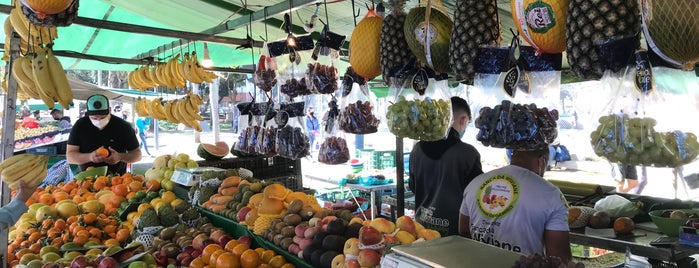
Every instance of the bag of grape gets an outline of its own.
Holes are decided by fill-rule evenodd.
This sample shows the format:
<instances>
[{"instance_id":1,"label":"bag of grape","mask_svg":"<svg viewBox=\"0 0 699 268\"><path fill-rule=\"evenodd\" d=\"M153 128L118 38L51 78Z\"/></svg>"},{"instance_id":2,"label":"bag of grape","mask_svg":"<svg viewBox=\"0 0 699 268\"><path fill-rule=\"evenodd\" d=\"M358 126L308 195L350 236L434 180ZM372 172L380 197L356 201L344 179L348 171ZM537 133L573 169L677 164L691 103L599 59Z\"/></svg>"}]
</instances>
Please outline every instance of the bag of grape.
<instances>
[{"instance_id":1,"label":"bag of grape","mask_svg":"<svg viewBox=\"0 0 699 268\"><path fill-rule=\"evenodd\" d=\"M277 134L275 143L276 149L276 153L280 156L287 158L296 159L308 156L310 153L310 149L309 138L306 132L303 121L305 117L304 110L305 103L301 102L294 103L282 103L276 117L276 122L278 126Z\"/></svg>"},{"instance_id":2,"label":"bag of grape","mask_svg":"<svg viewBox=\"0 0 699 268\"><path fill-rule=\"evenodd\" d=\"M257 137L257 141L256 145L255 150L259 155L263 155L269 157L273 157L277 155L276 150L276 143L277 125L275 120L277 113L274 102L270 99L266 104L261 106L261 108L264 112L264 115L261 120L263 122L259 130Z\"/></svg>"},{"instance_id":3,"label":"bag of grape","mask_svg":"<svg viewBox=\"0 0 699 268\"><path fill-rule=\"evenodd\" d=\"M323 142L321 143L318 155L318 162L326 164L332 164L332 165L345 163L350 159L350 155L346 140L344 137L344 133L340 131L338 122L337 122L340 112L337 100L333 97L331 101L328 104L328 110L327 115L324 119L323 138Z\"/></svg>"},{"instance_id":4,"label":"bag of grape","mask_svg":"<svg viewBox=\"0 0 699 268\"><path fill-rule=\"evenodd\" d=\"M403 69L397 77L405 77L403 84L392 86L390 92L394 97L392 104L387 107L386 119L390 132L398 137L424 141L435 141L445 138L449 132L452 115L450 97L446 79L439 81L434 79L434 74L428 74L432 70L415 67L410 70Z\"/></svg>"},{"instance_id":5,"label":"bag of grape","mask_svg":"<svg viewBox=\"0 0 699 268\"><path fill-rule=\"evenodd\" d=\"M277 78L280 92L285 95L290 100L298 96L303 96L313 94L313 84L307 76L308 64L312 62L311 55L314 45L313 40L309 35L296 37L292 36L280 41L272 42L267 44L269 55L274 58L277 65Z\"/></svg>"},{"instance_id":6,"label":"bag of grape","mask_svg":"<svg viewBox=\"0 0 699 268\"><path fill-rule=\"evenodd\" d=\"M630 165L635 165L676 168L695 161L699 152L699 145L695 134L688 131L696 131L695 127L687 125L683 120L677 120L677 114L688 114L694 112L695 104L692 97L684 87L678 88L678 84L686 85L692 83L696 85L696 78L693 72L685 72L663 67L652 67L645 51L626 52L625 56L609 56L604 59L617 58L616 64L623 68L609 68L610 64L606 64L607 68L603 76L600 84L609 95L608 102L599 119L597 128L590 134L592 146L596 154L612 162Z\"/></svg>"},{"instance_id":7,"label":"bag of grape","mask_svg":"<svg viewBox=\"0 0 699 268\"><path fill-rule=\"evenodd\" d=\"M366 82L366 79L355 73L351 66L348 67L342 82L342 98L340 108L339 125L340 129L346 133L355 134L369 134L377 132L380 121L376 116L376 107L370 96L370 91Z\"/></svg>"}]
</instances>

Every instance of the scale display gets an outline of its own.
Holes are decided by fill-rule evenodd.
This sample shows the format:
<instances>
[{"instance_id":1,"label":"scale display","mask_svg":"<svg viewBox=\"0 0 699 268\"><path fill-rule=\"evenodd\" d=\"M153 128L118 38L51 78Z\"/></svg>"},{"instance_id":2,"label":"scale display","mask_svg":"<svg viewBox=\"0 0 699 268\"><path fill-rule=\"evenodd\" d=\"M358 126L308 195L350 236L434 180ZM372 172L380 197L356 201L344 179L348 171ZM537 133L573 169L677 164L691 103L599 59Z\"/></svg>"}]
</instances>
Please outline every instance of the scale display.
<instances>
[{"instance_id":1,"label":"scale display","mask_svg":"<svg viewBox=\"0 0 699 268\"><path fill-rule=\"evenodd\" d=\"M226 170L218 168L210 167L195 167L197 168L177 169L174 171L170 179L173 182L185 186L192 186L198 184L201 176L204 172L209 171L216 171L218 172Z\"/></svg>"}]
</instances>

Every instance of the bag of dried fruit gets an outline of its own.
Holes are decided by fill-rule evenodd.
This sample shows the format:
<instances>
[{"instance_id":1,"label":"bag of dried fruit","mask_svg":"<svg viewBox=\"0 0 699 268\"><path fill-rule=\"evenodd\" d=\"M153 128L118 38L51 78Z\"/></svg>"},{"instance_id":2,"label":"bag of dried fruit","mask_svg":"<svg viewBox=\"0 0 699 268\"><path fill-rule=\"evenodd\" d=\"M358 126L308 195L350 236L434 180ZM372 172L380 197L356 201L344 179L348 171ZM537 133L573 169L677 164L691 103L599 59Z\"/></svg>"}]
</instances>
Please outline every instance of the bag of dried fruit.
<instances>
[{"instance_id":1,"label":"bag of dried fruit","mask_svg":"<svg viewBox=\"0 0 699 268\"><path fill-rule=\"evenodd\" d=\"M277 125L275 120L277 113L277 109L275 106L274 102L270 99L266 104L261 106L261 108L264 112L264 116L262 118L262 124L260 127L257 139L255 150L257 154L272 157L277 155L276 150L276 145Z\"/></svg>"},{"instance_id":2,"label":"bag of dried fruit","mask_svg":"<svg viewBox=\"0 0 699 268\"><path fill-rule=\"evenodd\" d=\"M265 92L271 92L277 84L277 66L276 62L274 58L270 56L267 47L267 43L265 43L262 49L262 52L258 62L257 69L254 75L254 81L257 88L259 88Z\"/></svg>"},{"instance_id":3,"label":"bag of dried fruit","mask_svg":"<svg viewBox=\"0 0 699 268\"><path fill-rule=\"evenodd\" d=\"M320 36L311 55L313 62L308 65L307 76L311 82L313 87L312 91L321 94L334 94L337 90L339 86L337 63L339 59L339 50L346 37L332 32L331 32L326 24L320 34Z\"/></svg>"},{"instance_id":4,"label":"bag of dried fruit","mask_svg":"<svg viewBox=\"0 0 699 268\"><path fill-rule=\"evenodd\" d=\"M327 116L324 117L324 127L322 131L323 135L323 140L320 146L318 157L318 161L325 164L342 164L347 162L350 157L349 149L346 142L345 135L339 128L339 124L338 119L340 115L340 110L336 99L334 96L328 104L328 109Z\"/></svg>"},{"instance_id":5,"label":"bag of dried fruit","mask_svg":"<svg viewBox=\"0 0 699 268\"><path fill-rule=\"evenodd\" d=\"M342 131L352 134L369 134L377 132L380 121L376 116L376 107L374 101L370 96L370 91L365 79L354 72L351 66L346 69L341 88L341 97L340 107L339 126Z\"/></svg>"},{"instance_id":6,"label":"bag of dried fruit","mask_svg":"<svg viewBox=\"0 0 699 268\"><path fill-rule=\"evenodd\" d=\"M295 36L291 35L283 40L268 43L267 46L270 57L274 58L277 65L277 76L280 93L284 95L290 100L296 97L313 94L313 84L307 76L308 63L312 62L311 55L314 45L313 40L310 35L300 36Z\"/></svg>"},{"instance_id":7,"label":"bag of dried fruit","mask_svg":"<svg viewBox=\"0 0 699 268\"><path fill-rule=\"evenodd\" d=\"M246 147L248 142L247 139L249 135L248 133L248 129L250 125L254 118L252 112L254 104L254 100L250 102L237 103L236 108L239 112L238 121L238 137L237 141L233 144L233 150L240 153L245 154L247 153Z\"/></svg>"},{"instance_id":8,"label":"bag of dried fruit","mask_svg":"<svg viewBox=\"0 0 699 268\"><path fill-rule=\"evenodd\" d=\"M306 132L303 121L305 117L304 110L305 104L302 102L298 102L294 103L282 103L276 117L278 128L275 144L276 148L276 153L280 156L292 159L296 159L308 156L310 152L309 136L304 132Z\"/></svg>"},{"instance_id":9,"label":"bag of dried fruit","mask_svg":"<svg viewBox=\"0 0 699 268\"><path fill-rule=\"evenodd\" d=\"M431 70L417 67L405 68L397 75L404 81L402 85L395 84L390 90L393 99L387 109L386 118L390 132L399 137L425 141L435 141L445 138L449 131L452 115L450 97L446 80L437 81L434 74Z\"/></svg>"}]
</instances>

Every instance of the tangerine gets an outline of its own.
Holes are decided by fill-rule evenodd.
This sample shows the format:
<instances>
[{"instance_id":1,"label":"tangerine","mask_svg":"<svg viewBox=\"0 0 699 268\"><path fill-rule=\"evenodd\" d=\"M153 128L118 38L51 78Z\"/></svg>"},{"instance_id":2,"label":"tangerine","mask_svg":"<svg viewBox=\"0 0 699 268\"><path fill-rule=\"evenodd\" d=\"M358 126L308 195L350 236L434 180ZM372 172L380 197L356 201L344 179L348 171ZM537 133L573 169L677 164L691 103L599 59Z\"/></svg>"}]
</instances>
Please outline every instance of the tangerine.
<instances>
[{"instance_id":1,"label":"tangerine","mask_svg":"<svg viewBox=\"0 0 699 268\"><path fill-rule=\"evenodd\" d=\"M239 244L235 246L231 252L232 253L237 256L241 256L245 251L249 249L249 247L245 244Z\"/></svg>"},{"instance_id":2,"label":"tangerine","mask_svg":"<svg viewBox=\"0 0 699 268\"><path fill-rule=\"evenodd\" d=\"M202 268L206 266L206 262L205 264L201 257L197 257L192 260L189 265L190 268Z\"/></svg>"},{"instance_id":3,"label":"tangerine","mask_svg":"<svg viewBox=\"0 0 699 268\"><path fill-rule=\"evenodd\" d=\"M234 240L231 240L225 245L224 249L230 252L232 252L235 246L239 245L241 243L237 240L233 239Z\"/></svg>"},{"instance_id":4,"label":"tangerine","mask_svg":"<svg viewBox=\"0 0 699 268\"><path fill-rule=\"evenodd\" d=\"M102 146L95 151L98 156L105 158L109 156L109 150L108 150Z\"/></svg>"},{"instance_id":5,"label":"tangerine","mask_svg":"<svg viewBox=\"0 0 699 268\"><path fill-rule=\"evenodd\" d=\"M233 254L229 252L225 252L218 256L215 263L215 267L220 268L236 268L240 267L240 262L238 257Z\"/></svg>"},{"instance_id":6,"label":"tangerine","mask_svg":"<svg viewBox=\"0 0 699 268\"><path fill-rule=\"evenodd\" d=\"M255 268L260 265L260 255L255 251L251 249L246 249L240 256L240 263L242 268Z\"/></svg>"},{"instance_id":7,"label":"tangerine","mask_svg":"<svg viewBox=\"0 0 699 268\"><path fill-rule=\"evenodd\" d=\"M208 264L211 266L214 266L216 263L219 256L225 253L227 253L227 251L220 249L211 254L211 255L209 258Z\"/></svg>"},{"instance_id":8,"label":"tangerine","mask_svg":"<svg viewBox=\"0 0 699 268\"><path fill-rule=\"evenodd\" d=\"M224 249L217 244L210 244L206 246L202 251L201 257L205 264L209 264L209 261L212 254L217 251Z\"/></svg>"}]
</instances>

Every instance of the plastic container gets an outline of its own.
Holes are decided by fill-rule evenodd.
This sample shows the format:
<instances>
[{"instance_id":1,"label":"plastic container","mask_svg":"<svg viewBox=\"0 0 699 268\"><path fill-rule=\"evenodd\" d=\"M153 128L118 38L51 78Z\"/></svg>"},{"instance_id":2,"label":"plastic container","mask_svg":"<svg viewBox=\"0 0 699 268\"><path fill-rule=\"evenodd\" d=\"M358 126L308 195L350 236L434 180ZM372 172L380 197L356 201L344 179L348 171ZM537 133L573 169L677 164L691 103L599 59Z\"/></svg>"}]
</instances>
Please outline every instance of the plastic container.
<instances>
[{"instance_id":1,"label":"plastic container","mask_svg":"<svg viewBox=\"0 0 699 268\"><path fill-rule=\"evenodd\" d=\"M680 229L680 226L684 225L687 219L678 219L674 218L662 217L661 216L664 210L655 210L648 213L651 219L661 232L668 236L677 237ZM683 211L687 213L688 215L694 213L699 213L699 210L689 209L677 209Z\"/></svg>"}]
</instances>

